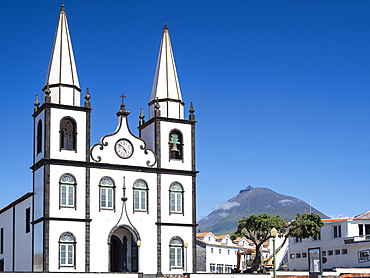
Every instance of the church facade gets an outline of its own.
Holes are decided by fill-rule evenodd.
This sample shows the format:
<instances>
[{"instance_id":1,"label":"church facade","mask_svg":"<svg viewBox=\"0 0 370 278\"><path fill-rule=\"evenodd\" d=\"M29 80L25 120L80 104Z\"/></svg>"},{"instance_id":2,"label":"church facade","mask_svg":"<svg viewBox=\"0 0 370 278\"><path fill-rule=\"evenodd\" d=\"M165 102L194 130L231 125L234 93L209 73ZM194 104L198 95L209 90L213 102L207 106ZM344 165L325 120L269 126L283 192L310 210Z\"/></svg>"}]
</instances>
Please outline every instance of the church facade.
<instances>
[{"instance_id":1,"label":"church facade","mask_svg":"<svg viewBox=\"0 0 370 278\"><path fill-rule=\"evenodd\" d=\"M62 4L41 104L36 99L33 117L34 121L33 191L0 211L1 246L0 259L4 271L85 272L141 272L147 275L181 274L196 271L195 241L196 227L196 208L195 119L194 110L191 103L188 119L185 119L184 107L167 26L164 27L149 105L149 118L146 122L141 110L138 138L130 131L127 119L130 113L126 109L122 94L122 103L117 113L118 121L116 130L109 134L102 136L99 142L90 142L91 103L88 88L83 101L65 11ZM18 233L23 233L24 228L17 229L18 222L31 226L25 243L29 251L22 252L17 249ZM4 243L5 236L9 236L9 249ZM17 207L29 211L15 213ZM19 264L25 257L29 258L25 263Z\"/></svg>"}]
</instances>

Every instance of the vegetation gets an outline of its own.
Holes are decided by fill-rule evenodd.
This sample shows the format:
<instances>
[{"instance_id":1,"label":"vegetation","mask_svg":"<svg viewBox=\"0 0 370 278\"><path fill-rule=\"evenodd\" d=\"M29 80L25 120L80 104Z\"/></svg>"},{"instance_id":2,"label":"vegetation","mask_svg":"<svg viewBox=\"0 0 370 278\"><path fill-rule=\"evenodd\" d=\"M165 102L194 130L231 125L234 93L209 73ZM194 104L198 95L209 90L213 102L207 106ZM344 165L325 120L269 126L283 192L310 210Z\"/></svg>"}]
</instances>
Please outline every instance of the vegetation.
<instances>
[{"instance_id":1,"label":"vegetation","mask_svg":"<svg viewBox=\"0 0 370 278\"><path fill-rule=\"evenodd\" d=\"M254 243L256 251L256 255L252 263L252 267L249 271L252 273L261 273L265 272L266 263L274 256L272 255L264 261L262 249L264 243L272 238L271 233L271 229L274 228L278 231L278 236L284 239L281 245L276 250L276 254L280 251L289 237L306 238L312 237L312 238L317 239L321 227L324 225L321 219L321 216L314 213L297 214L294 220L288 222L280 217L279 215L274 216L266 213L258 215L250 215L248 218L244 217L238 221L238 225L236 231L230 236L233 240L238 237L245 237Z\"/></svg>"}]
</instances>

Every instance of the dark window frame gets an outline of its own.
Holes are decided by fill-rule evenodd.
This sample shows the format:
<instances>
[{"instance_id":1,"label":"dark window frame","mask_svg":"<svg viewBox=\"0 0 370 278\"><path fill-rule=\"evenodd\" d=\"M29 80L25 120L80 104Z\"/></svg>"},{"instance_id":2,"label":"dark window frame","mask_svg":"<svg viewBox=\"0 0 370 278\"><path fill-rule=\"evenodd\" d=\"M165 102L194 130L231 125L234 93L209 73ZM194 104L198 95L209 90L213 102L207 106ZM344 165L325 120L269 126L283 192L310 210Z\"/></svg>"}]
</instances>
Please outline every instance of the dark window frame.
<instances>
[{"instance_id":1,"label":"dark window frame","mask_svg":"<svg viewBox=\"0 0 370 278\"><path fill-rule=\"evenodd\" d=\"M168 141L169 147L169 161L174 160L180 161L184 162L184 154L183 149L184 151L184 146L183 139L184 137L182 133L179 129L172 129L169 134L169 143ZM171 151L172 147L173 147L173 143L171 143L172 138L171 140L172 135L177 135L178 137L179 144L176 144L176 146L178 150L178 152Z\"/></svg>"},{"instance_id":2,"label":"dark window frame","mask_svg":"<svg viewBox=\"0 0 370 278\"><path fill-rule=\"evenodd\" d=\"M25 225L25 232L28 233L29 233L31 229L30 230L31 226L30 228L31 225L30 220L31 215L30 214L30 207L26 208L26 215L25 219L26 217L25 222L26 222Z\"/></svg>"},{"instance_id":3,"label":"dark window frame","mask_svg":"<svg viewBox=\"0 0 370 278\"><path fill-rule=\"evenodd\" d=\"M184 189L183 185L179 182L175 181L176 182L172 182L169 188L169 214L180 214L184 215L185 210L184 207ZM176 193L174 192L182 194L181 195L181 211L172 211L171 208L171 193ZM171 188L173 184L179 184L181 187L181 192L173 190L171 190ZM176 208L176 204L175 202L175 206ZM176 202L176 197L175 200Z\"/></svg>"},{"instance_id":4,"label":"dark window frame","mask_svg":"<svg viewBox=\"0 0 370 278\"><path fill-rule=\"evenodd\" d=\"M149 213L149 187L147 182L143 179L138 179L134 181L133 186L133 212L146 212L148 215ZM139 209L135 209L135 192L137 191L145 191L146 195L146 206L145 210ZM146 187L146 189L144 189L136 187L135 186L136 183L138 182L141 181L145 183ZM140 195L139 194L139 199L140 199ZM140 203L140 201L139 200L139 205Z\"/></svg>"},{"instance_id":5,"label":"dark window frame","mask_svg":"<svg viewBox=\"0 0 370 278\"><path fill-rule=\"evenodd\" d=\"M58 243L59 246L58 251L58 269L63 268L72 268L76 269L76 247L77 241L76 243L76 238L73 233L69 232L63 232L60 237ZM68 244L73 244L73 265L62 265L61 262L61 246L64 245L70 245ZM63 241L61 240L63 235L68 235L72 236L74 241L72 242ZM66 259L68 259L68 255L67 255L66 255ZM67 250L67 254L68 254L68 252Z\"/></svg>"},{"instance_id":6,"label":"dark window frame","mask_svg":"<svg viewBox=\"0 0 370 278\"><path fill-rule=\"evenodd\" d=\"M115 213L116 209L116 187L115 182L113 178L109 176L105 176L101 178L99 182L99 211L103 210L114 211ZM108 207L102 207L101 202L101 195L102 197L101 190L103 188L112 188L112 208ZM112 181L113 185L114 186L106 186L101 184L101 183L104 178L110 179ZM108 203L108 200L105 201Z\"/></svg>"},{"instance_id":7,"label":"dark window frame","mask_svg":"<svg viewBox=\"0 0 370 278\"><path fill-rule=\"evenodd\" d=\"M75 120L71 117L67 116L68 117L63 117L60 121L60 151L62 150L73 151L77 152L77 124ZM64 148L64 131L63 133L62 125L63 121L70 121L72 124L73 131L72 129L73 137L73 146L70 150L70 148Z\"/></svg>"},{"instance_id":8,"label":"dark window frame","mask_svg":"<svg viewBox=\"0 0 370 278\"><path fill-rule=\"evenodd\" d=\"M76 211L77 207L77 183L76 179L74 175L70 173L65 173L61 175L59 181L59 209L64 208L74 208ZM63 185L67 185L69 186L73 185L73 206L67 205L63 205L62 202L62 187ZM67 175L71 176L73 178L74 182L73 184L67 183L62 183L62 177L66 175ZM68 202L68 194L66 193L67 194L66 198L66 202Z\"/></svg>"},{"instance_id":9,"label":"dark window frame","mask_svg":"<svg viewBox=\"0 0 370 278\"><path fill-rule=\"evenodd\" d=\"M36 137L36 151L37 155L41 153L42 151L42 122L41 118L38 122L36 134L37 134Z\"/></svg>"}]
</instances>

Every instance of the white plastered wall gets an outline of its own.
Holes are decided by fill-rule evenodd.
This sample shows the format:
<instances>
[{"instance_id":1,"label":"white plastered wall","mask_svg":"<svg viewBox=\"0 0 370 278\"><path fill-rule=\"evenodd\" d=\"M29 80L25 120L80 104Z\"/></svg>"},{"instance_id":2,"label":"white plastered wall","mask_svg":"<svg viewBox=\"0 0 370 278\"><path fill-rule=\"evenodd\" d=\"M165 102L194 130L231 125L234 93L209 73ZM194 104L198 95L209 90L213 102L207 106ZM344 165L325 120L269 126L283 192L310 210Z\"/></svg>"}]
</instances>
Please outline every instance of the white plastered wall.
<instances>
[{"instance_id":1,"label":"white plastered wall","mask_svg":"<svg viewBox=\"0 0 370 278\"><path fill-rule=\"evenodd\" d=\"M4 212L0 215L0 229L3 228L3 254L0 254L0 260L3 259L4 261L4 271L12 271L13 259L12 252L13 254L13 208L10 208Z\"/></svg>"},{"instance_id":2,"label":"white plastered wall","mask_svg":"<svg viewBox=\"0 0 370 278\"><path fill-rule=\"evenodd\" d=\"M33 220L37 220L42 217L44 216L44 210L43 212L44 206L43 207L44 201L44 166L42 166L34 172L34 209L33 207L34 212L34 216Z\"/></svg>"},{"instance_id":3,"label":"white plastered wall","mask_svg":"<svg viewBox=\"0 0 370 278\"><path fill-rule=\"evenodd\" d=\"M191 148L191 124L183 124L168 122L161 121L160 125L161 127L161 167L163 168L181 170L191 170L192 165ZM171 130L176 129L180 130L183 136L183 160L169 160L169 135Z\"/></svg>"},{"instance_id":4,"label":"white plastered wall","mask_svg":"<svg viewBox=\"0 0 370 278\"><path fill-rule=\"evenodd\" d=\"M107 272L109 264L109 248L108 243L110 231L116 227L123 225L133 226L139 233L142 244L139 251L139 264L140 272L156 274L156 260L147 260L147 255L152 256L154 250L156 253L156 242L157 228L155 224L157 215L157 195L156 184L157 186L156 174L152 173L136 172L114 170L98 169L91 169L91 190L90 205L92 222L91 223L91 254L100 254L100 256L91 256L91 272L98 271ZM99 181L103 176L107 176L113 179L116 187L115 196L115 210L99 210ZM133 212L133 184L136 179L141 179L145 180L148 186L148 203L149 213L145 212ZM125 196L127 197L126 206L128 218L124 212L121 218L123 187L125 180ZM155 252L154 257L157 257Z\"/></svg>"},{"instance_id":5,"label":"white plastered wall","mask_svg":"<svg viewBox=\"0 0 370 278\"><path fill-rule=\"evenodd\" d=\"M166 226L162 226L161 230L162 236L161 238L162 242L162 274L182 274L186 271L190 273L192 272L192 227L180 227ZM184 264L182 269L176 268L170 269L170 243L171 239L176 236L179 237L185 242L189 244L185 253L185 247L183 252L184 260ZM186 260L187 262L187 269L185 265ZM185 257L187 252L187 258Z\"/></svg>"},{"instance_id":6,"label":"white plastered wall","mask_svg":"<svg viewBox=\"0 0 370 278\"><path fill-rule=\"evenodd\" d=\"M26 234L26 209L30 207L30 217L32 217L32 197L29 197L15 206L15 271L32 271L32 227L30 223L30 231ZM29 219L32 221L32 218Z\"/></svg>"},{"instance_id":7,"label":"white plastered wall","mask_svg":"<svg viewBox=\"0 0 370 278\"><path fill-rule=\"evenodd\" d=\"M84 111L78 111L62 109L53 108L51 109L50 140L50 157L56 159L75 160L86 161L86 114ZM73 150L60 150L60 122L63 117L70 117L74 119L76 123L77 129L77 152Z\"/></svg>"},{"instance_id":8,"label":"white plastered wall","mask_svg":"<svg viewBox=\"0 0 370 278\"><path fill-rule=\"evenodd\" d=\"M50 165L50 217L70 218L74 218L85 219L85 206L86 178L86 172L85 168L81 167L70 166ZM71 174L74 176L76 184L75 189L75 207L60 207L60 179L63 174Z\"/></svg>"},{"instance_id":9,"label":"white plastered wall","mask_svg":"<svg viewBox=\"0 0 370 278\"><path fill-rule=\"evenodd\" d=\"M169 223L192 224L192 216L193 212L192 201L192 176L169 175L161 174L161 198L162 218L162 222ZM170 200L169 191L170 185L174 182L178 182L182 185L184 190L183 197L184 207L183 214L178 214L174 213L170 214Z\"/></svg>"},{"instance_id":10,"label":"white plastered wall","mask_svg":"<svg viewBox=\"0 0 370 278\"><path fill-rule=\"evenodd\" d=\"M52 272L85 272L85 222L57 221L50 221L49 244L49 270ZM74 234L76 243L75 248L76 255L75 260L76 269L75 267L59 267L59 241L61 234L66 232Z\"/></svg>"},{"instance_id":11,"label":"white plastered wall","mask_svg":"<svg viewBox=\"0 0 370 278\"><path fill-rule=\"evenodd\" d=\"M154 122L152 123L141 130L141 137L145 142L148 148L154 151L155 146L154 145L154 139L155 137L154 132L154 128L155 124Z\"/></svg>"}]
</instances>

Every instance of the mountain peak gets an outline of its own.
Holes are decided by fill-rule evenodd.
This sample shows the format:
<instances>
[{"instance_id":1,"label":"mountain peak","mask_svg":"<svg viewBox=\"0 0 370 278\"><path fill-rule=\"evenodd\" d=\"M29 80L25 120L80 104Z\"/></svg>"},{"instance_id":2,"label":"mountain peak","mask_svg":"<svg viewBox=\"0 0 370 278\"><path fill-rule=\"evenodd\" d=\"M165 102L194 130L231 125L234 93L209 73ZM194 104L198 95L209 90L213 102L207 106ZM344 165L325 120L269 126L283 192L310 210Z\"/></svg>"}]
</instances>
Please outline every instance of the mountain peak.
<instances>
[{"instance_id":1,"label":"mountain peak","mask_svg":"<svg viewBox=\"0 0 370 278\"><path fill-rule=\"evenodd\" d=\"M244 189L240 190L239 193L240 194L247 192L253 189L254 188L250 185Z\"/></svg>"},{"instance_id":2,"label":"mountain peak","mask_svg":"<svg viewBox=\"0 0 370 278\"><path fill-rule=\"evenodd\" d=\"M221 205L216 206L214 210L207 216L202 219L198 222L198 228L202 231L210 231L217 234L221 234L232 233L236 228L238 220L244 217L248 217L252 214L256 214L267 213L273 215L279 215L284 219L289 220L293 219L297 213L304 213L308 210L320 215L323 218L328 218L327 216L300 199L290 196L279 194L268 188L262 187L253 187L249 185L244 189L240 190L238 194Z\"/></svg>"}]
</instances>

